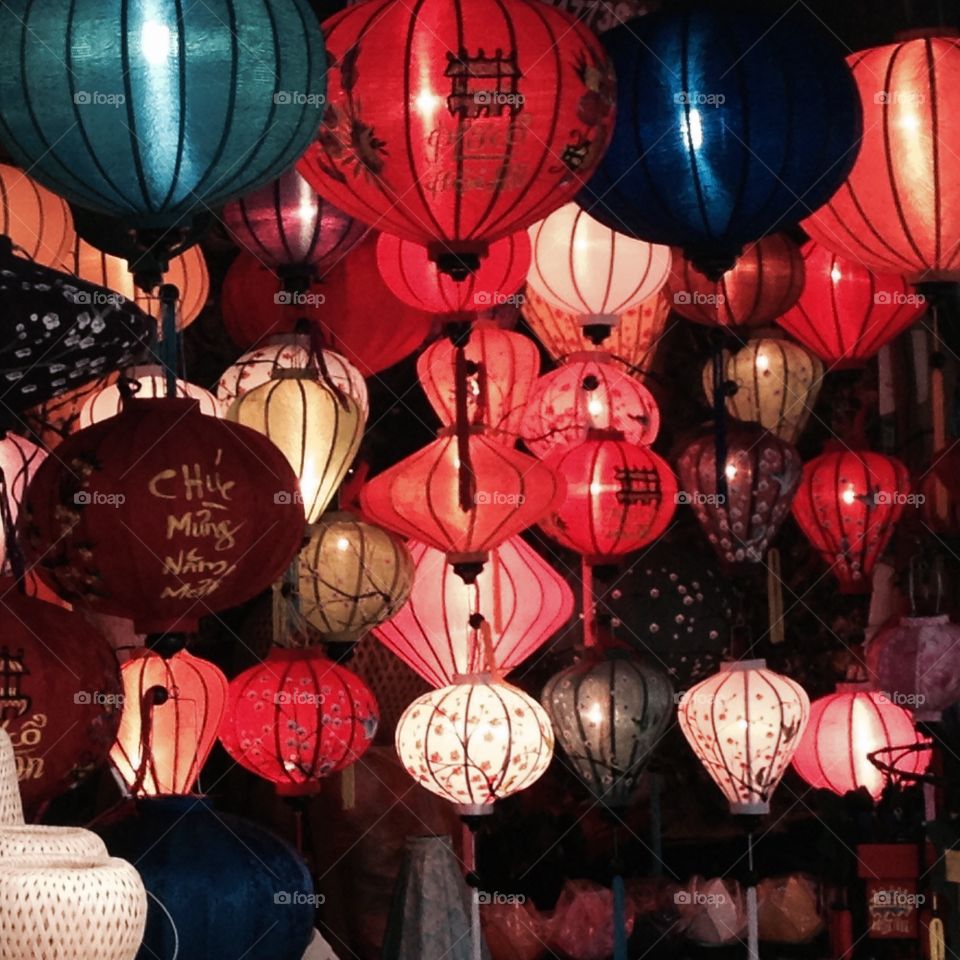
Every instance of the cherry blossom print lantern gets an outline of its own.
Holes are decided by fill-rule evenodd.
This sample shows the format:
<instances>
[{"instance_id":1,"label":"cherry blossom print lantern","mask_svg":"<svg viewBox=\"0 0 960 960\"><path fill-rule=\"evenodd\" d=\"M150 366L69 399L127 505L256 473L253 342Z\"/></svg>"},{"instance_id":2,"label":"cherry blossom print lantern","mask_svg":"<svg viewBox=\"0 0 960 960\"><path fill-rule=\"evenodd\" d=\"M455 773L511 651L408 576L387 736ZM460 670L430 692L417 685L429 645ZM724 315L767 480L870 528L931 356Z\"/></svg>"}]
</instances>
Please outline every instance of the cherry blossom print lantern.
<instances>
[{"instance_id":1,"label":"cherry blossom print lantern","mask_svg":"<svg viewBox=\"0 0 960 960\"><path fill-rule=\"evenodd\" d=\"M278 794L294 796L319 792L322 779L352 764L362 756L373 740L380 714L374 696L358 676L314 650L273 650L265 661L238 675L229 685L229 695L220 732L221 741L228 754L245 769L275 784Z\"/></svg>"},{"instance_id":2,"label":"cherry blossom print lantern","mask_svg":"<svg viewBox=\"0 0 960 960\"><path fill-rule=\"evenodd\" d=\"M416 569L410 600L391 619L373 629L377 639L432 685L439 687L454 683L458 676L482 672L485 665L486 645L488 641L496 668L505 675L529 657L570 620L574 606L573 594L563 577L517 535L490 550L490 559L472 585L464 583L442 552L421 543L410 542L410 550Z\"/></svg>"},{"instance_id":3,"label":"cherry blossom print lantern","mask_svg":"<svg viewBox=\"0 0 960 960\"><path fill-rule=\"evenodd\" d=\"M768 669L764 660L745 660L723 663L719 672L689 689L681 698L677 713L680 729L695 754L723 794L734 814L758 815L769 813L771 797L798 747L808 722L810 707L809 698L801 686L789 678Z\"/></svg>"},{"instance_id":4,"label":"cherry blossom print lantern","mask_svg":"<svg viewBox=\"0 0 960 960\"><path fill-rule=\"evenodd\" d=\"M908 471L899 460L867 450L851 451L845 449L823 454L805 464L802 479L793 504L793 515L801 530L839 581L842 591L854 593L869 590L872 572L907 504L910 488Z\"/></svg>"},{"instance_id":5,"label":"cherry blossom print lantern","mask_svg":"<svg viewBox=\"0 0 960 960\"><path fill-rule=\"evenodd\" d=\"M35 181L25 171L0 162L0 233L9 236L15 248L26 257L42 265L59 269L60 259L74 234L70 209L65 201Z\"/></svg>"},{"instance_id":6,"label":"cherry blossom print lantern","mask_svg":"<svg viewBox=\"0 0 960 960\"><path fill-rule=\"evenodd\" d=\"M571 198L596 165L606 146L612 123L613 78L599 42L569 15L531 0L478 0L467 7L452 7L443 0L427 0L413 9L400 0L390 0L375 8L352 6L324 21L324 33L332 64L327 77L327 106L317 140L299 163L299 169L317 191L354 216L400 238L424 244L446 273L463 276L474 269L490 243L524 228Z\"/></svg>"},{"instance_id":7,"label":"cherry blossom print lantern","mask_svg":"<svg viewBox=\"0 0 960 960\"><path fill-rule=\"evenodd\" d=\"M429 692L413 701L398 721L395 738L397 754L408 774L425 788L454 804L461 815L490 814L494 802L528 788L545 773L553 754L554 737L549 718L539 703L518 688L485 673Z\"/></svg>"},{"instance_id":8,"label":"cherry blossom print lantern","mask_svg":"<svg viewBox=\"0 0 960 960\"><path fill-rule=\"evenodd\" d=\"M834 369L860 365L919 319L925 309L924 296L914 292L905 277L889 273L872 273L858 261L847 259L831 252L826 246L810 241L802 250L806 268L806 278L803 292L794 306L776 320L791 335Z\"/></svg>"},{"instance_id":9,"label":"cherry blossom print lantern","mask_svg":"<svg viewBox=\"0 0 960 960\"><path fill-rule=\"evenodd\" d=\"M793 758L793 767L805 782L817 789L827 789L841 796L851 791L865 788L875 802L882 795L888 776L869 760L869 754L891 748L906 748L927 742L915 729L913 718L908 710L889 699L886 693L867 689L862 684L840 684L835 693L820 698L811 704L809 723ZM897 773L917 774L926 771L931 759L930 750L882 752L877 759L893 765Z\"/></svg>"},{"instance_id":10,"label":"cherry blossom print lantern","mask_svg":"<svg viewBox=\"0 0 960 960\"><path fill-rule=\"evenodd\" d=\"M7 507L10 511L11 520L15 523L28 485L35 472L47 455L44 449L26 438L13 433L5 433L0 440L0 472L6 487ZM6 532L4 524L0 524L0 568L6 558Z\"/></svg>"}]
</instances>

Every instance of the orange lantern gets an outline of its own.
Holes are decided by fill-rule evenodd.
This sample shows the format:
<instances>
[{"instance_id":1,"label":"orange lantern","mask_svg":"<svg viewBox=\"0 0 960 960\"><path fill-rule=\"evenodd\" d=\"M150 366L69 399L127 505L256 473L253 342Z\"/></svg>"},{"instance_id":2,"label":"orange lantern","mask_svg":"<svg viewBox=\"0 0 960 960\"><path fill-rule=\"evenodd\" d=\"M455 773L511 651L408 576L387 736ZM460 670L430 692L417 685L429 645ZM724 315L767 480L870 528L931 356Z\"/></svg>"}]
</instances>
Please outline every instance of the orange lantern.
<instances>
[{"instance_id":1,"label":"orange lantern","mask_svg":"<svg viewBox=\"0 0 960 960\"><path fill-rule=\"evenodd\" d=\"M9 236L15 248L22 250L25 256L45 266L60 269L60 259L74 235L72 217L66 201L39 184L23 171L15 167L0 163L0 233Z\"/></svg>"}]
</instances>

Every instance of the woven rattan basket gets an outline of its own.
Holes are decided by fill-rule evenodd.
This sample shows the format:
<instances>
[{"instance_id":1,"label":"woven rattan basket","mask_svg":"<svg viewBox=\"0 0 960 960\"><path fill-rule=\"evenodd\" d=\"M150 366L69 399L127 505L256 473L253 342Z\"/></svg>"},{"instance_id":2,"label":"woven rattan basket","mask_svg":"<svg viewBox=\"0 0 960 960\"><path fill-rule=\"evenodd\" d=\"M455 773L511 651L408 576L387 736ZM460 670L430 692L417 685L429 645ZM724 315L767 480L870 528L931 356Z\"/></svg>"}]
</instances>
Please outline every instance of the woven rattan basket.
<instances>
[{"instance_id":1,"label":"woven rattan basket","mask_svg":"<svg viewBox=\"0 0 960 960\"><path fill-rule=\"evenodd\" d=\"M27 825L0 825L0 864L6 865L7 861L28 859L33 860L105 860L110 856L101 838L91 831L75 827Z\"/></svg>"},{"instance_id":2,"label":"woven rattan basket","mask_svg":"<svg viewBox=\"0 0 960 960\"><path fill-rule=\"evenodd\" d=\"M10 737L4 729L0 727L0 825L9 824L22 824L24 820L21 799L19 790L15 755Z\"/></svg>"}]
</instances>

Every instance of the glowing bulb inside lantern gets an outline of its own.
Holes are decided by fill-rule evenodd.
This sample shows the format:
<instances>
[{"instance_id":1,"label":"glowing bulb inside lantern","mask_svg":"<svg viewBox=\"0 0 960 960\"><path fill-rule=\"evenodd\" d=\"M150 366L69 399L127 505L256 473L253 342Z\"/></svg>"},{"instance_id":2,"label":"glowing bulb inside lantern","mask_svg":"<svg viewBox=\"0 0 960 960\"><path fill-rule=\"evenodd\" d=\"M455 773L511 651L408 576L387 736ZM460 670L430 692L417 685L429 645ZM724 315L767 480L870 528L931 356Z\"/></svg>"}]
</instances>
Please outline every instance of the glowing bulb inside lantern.
<instances>
[{"instance_id":1,"label":"glowing bulb inside lantern","mask_svg":"<svg viewBox=\"0 0 960 960\"><path fill-rule=\"evenodd\" d=\"M586 715L588 721L593 724L598 724L603 720L601 706L595 703L591 706Z\"/></svg>"},{"instance_id":2,"label":"glowing bulb inside lantern","mask_svg":"<svg viewBox=\"0 0 960 960\"><path fill-rule=\"evenodd\" d=\"M681 126L688 144L695 150L699 149L702 145L703 141L703 132L702 119L699 110L695 109L691 109L687 117L683 118Z\"/></svg>"},{"instance_id":3,"label":"glowing bulb inside lantern","mask_svg":"<svg viewBox=\"0 0 960 960\"><path fill-rule=\"evenodd\" d=\"M152 20L144 23L141 28L141 50L144 58L150 65L158 65L163 64L172 51L171 36L170 28L163 24Z\"/></svg>"},{"instance_id":4,"label":"glowing bulb inside lantern","mask_svg":"<svg viewBox=\"0 0 960 960\"><path fill-rule=\"evenodd\" d=\"M415 100L416 108L423 118L427 120L431 120L435 111L437 110L442 99L427 88L420 91Z\"/></svg>"},{"instance_id":5,"label":"glowing bulb inside lantern","mask_svg":"<svg viewBox=\"0 0 960 960\"><path fill-rule=\"evenodd\" d=\"M737 474L737 469L735 465L731 463L728 463L725 468L725 474L728 480L731 480L735 478Z\"/></svg>"},{"instance_id":6,"label":"glowing bulb inside lantern","mask_svg":"<svg viewBox=\"0 0 960 960\"><path fill-rule=\"evenodd\" d=\"M337 540L336 546L338 550L342 551L346 551L349 547L349 542L347 538L342 537Z\"/></svg>"},{"instance_id":7,"label":"glowing bulb inside lantern","mask_svg":"<svg viewBox=\"0 0 960 960\"><path fill-rule=\"evenodd\" d=\"M589 415L596 417L603 413L604 409L604 405L602 401L596 398L591 398L587 404Z\"/></svg>"},{"instance_id":8,"label":"glowing bulb inside lantern","mask_svg":"<svg viewBox=\"0 0 960 960\"><path fill-rule=\"evenodd\" d=\"M830 274L832 282L839 282L842 278L842 272L837 266L833 266Z\"/></svg>"},{"instance_id":9,"label":"glowing bulb inside lantern","mask_svg":"<svg viewBox=\"0 0 960 960\"><path fill-rule=\"evenodd\" d=\"M603 483L595 481L590 484L590 493L593 495L600 495L603 491Z\"/></svg>"},{"instance_id":10,"label":"glowing bulb inside lantern","mask_svg":"<svg viewBox=\"0 0 960 960\"><path fill-rule=\"evenodd\" d=\"M844 504L851 505L856 501L856 493L852 484L848 484L841 494L841 498Z\"/></svg>"},{"instance_id":11,"label":"glowing bulb inside lantern","mask_svg":"<svg viewBox=\"0 0 960 960\"><path fill-rule=\"evenodd\" d=\"M769 358L766 353L758 352L756 359L756 366L759 371L766 371L769 367L770 363Z\"/></svg>"}]
</instances>

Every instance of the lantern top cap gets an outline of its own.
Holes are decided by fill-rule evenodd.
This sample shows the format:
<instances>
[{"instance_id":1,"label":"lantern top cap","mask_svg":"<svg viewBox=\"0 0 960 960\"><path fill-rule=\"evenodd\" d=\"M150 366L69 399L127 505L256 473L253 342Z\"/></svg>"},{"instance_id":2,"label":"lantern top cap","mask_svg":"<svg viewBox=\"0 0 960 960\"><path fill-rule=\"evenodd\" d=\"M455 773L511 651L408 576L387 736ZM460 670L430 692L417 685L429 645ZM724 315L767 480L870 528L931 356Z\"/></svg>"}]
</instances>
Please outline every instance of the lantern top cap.
<instances>
[{"instance_id":1,"label":"lantern top cap","mask_svg":"<svg viewBox=\"0 0 960 960\"><path fill-rule=\"evenodd\" d=\"M929 26L911 28L898 31L894 34L894 41L899 43L922 39L933 39L940 38L947 39L960 37L960 28L947 25L933 25Z\"/></svg>"},{"instance_id":2,"label":"lantern top cap","mask_svg":"<svg viewBox=\"0 0 960 960\"><path fill-rule=\"evenodd\" d=\"M871 682L864 680L860 681L846 681L836 684L834 694L864 693L875 692Z\"/></svg>"},{"instance_id":3,"label":"lantern top cap","mask_svg":"<svg viewBox=\"0 0 960 960\"><path fill-rule=\"evenodd\" d=\"M614 360L613 354L609 351L597 349L599 350L580 350L569 354L563 358L562 366L571 365L578 363L595 363L601 365L608 364L612 364Z\"/></svg>"},{"instance_id":4,"label":"lantern top cap","mask_svg":"<svg viewBox=\"0 0 960 960\"><path fill-rule=\"evenodd\" d=\"M766 659L761 659L730 661L725 662L720 665L719 672L723 673L738 672L744 672L754 670L763 670L767 669Z\"/></svg>"},{"instance_id":5,"label":"lantern top cap","mask_svg":"<svg viewBox=\"0 0 960 960\"><path fill-rule=\"evenodd\" d=\"M458 686L472 684L483 684L485 685L498 684L508 685L503 683L502 678L498 677L490 670L467 674L454 674L452 686Z\"/></svg>"}]
</instances>

